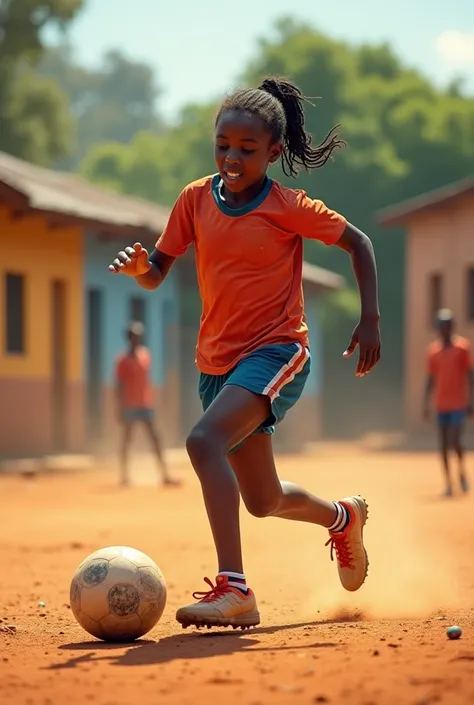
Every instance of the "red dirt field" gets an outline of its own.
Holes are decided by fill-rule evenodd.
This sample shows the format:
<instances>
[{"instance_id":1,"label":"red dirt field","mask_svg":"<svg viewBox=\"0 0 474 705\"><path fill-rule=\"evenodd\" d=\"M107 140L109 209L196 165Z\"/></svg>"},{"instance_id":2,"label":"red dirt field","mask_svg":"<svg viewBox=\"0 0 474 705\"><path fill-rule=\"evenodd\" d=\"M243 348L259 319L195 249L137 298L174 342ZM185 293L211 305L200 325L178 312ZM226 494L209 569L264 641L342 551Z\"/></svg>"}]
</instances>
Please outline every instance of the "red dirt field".
<instances>
[{"instance_id":1,"label":"red dirt field","mask_svg":"<svg viewBox=\"0 0 474 705\"><path fill-rule=\"evenodd\" d=\"M197 705L215 700L249 705L331 703L357 705L391 705L474 702L474 517L472 496L443 501L436 496L441 487L438 459L430 454L364 454L356 449L342 446L310 456L279 458L280 477L297 481L328 499L361 492L371 505L365 540L372 564L365 586L356 594L345 593L339 585L336 566L330 562L325 532L317 527L274 519L259 520L242 513L247 579L258 595L262 626L247 632L223 630L204 633L182 629L174 620L175 608L192 600L191 591L205 589L202 576L215 576L214 554L198 484L184 459L173 465L187 483L181 490L154 488L151 460L138 458L135 462L137 485L128 490L118 490L112 470L44 476L29 480L18 476L0 476L0 702L10 705L135 705ZM150 555L160 565L168 584L168 602L161 622L143 640L127 645L108 645L92 639L77 625L67 604L72 573L85 556L100 547L119 544L134 546ZM459 641L448 641L446 627L458 623L464 631Z\"/></svg>"}]
</instances>

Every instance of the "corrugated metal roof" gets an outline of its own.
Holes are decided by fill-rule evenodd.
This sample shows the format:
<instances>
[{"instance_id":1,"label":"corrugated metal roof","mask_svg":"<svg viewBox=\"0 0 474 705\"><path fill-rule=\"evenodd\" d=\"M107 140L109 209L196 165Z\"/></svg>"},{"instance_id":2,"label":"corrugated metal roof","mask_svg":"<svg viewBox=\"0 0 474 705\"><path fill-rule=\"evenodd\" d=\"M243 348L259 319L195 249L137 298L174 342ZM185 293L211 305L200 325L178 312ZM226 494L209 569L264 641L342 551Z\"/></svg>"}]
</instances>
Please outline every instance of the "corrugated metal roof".
<instances>
[{"instance_id":1,"label":"corrugated metal roof","mask_svg":"<svg viewBox=\"0 0 474 705\"><path fill-rule=\"evenodd\" d=\"M75 218L123 227L144 228L156 234L161 233L169 216L169 209L140 199L114 193L96 186L73 174L51 170L31 164L0 151L0 181L24 196L27 200L29 208L70 216Z\"/></svg>"},{"instance_id":2,"label":"corrugated metal roof","mask_svg":"<svg viewBox=\"0 0 474 705\"><path fill-rule=\"evenodd\" d=\"M412 216L420 212L428 210L437 206L442 205L454 200L460 196L470 193L474 194L474 175L443 187L427 192L384 209L378 212L377 217L378 221L383 225L391 226L402 225Z\"/></svg>"}]
</instances>

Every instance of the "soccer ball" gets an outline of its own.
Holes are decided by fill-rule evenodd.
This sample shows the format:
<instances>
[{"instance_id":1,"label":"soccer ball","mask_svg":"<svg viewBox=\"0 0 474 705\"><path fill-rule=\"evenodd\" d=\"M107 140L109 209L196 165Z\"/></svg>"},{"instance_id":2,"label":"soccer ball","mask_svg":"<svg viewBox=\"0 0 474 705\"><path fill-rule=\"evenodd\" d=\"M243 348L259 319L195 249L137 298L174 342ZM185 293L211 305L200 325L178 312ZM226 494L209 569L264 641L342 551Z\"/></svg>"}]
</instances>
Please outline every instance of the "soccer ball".
<instances>
[{"instance_id":1,"label":"soccer ball","mask_svg":"<svg viewBox=\"0 0 474 705\"><path fill-rule=\"evenodd\" d=\"M158 622L163 612L166 602L167 592L165 580L159 568L153 560L145 554L135 549L122 546L114 546L101 549L88 556L78 567L72 579L70 589L70 607L77 621L89 634L105 641L127 642L135 640L150 631Z\"/></svg>"}]
</instances>

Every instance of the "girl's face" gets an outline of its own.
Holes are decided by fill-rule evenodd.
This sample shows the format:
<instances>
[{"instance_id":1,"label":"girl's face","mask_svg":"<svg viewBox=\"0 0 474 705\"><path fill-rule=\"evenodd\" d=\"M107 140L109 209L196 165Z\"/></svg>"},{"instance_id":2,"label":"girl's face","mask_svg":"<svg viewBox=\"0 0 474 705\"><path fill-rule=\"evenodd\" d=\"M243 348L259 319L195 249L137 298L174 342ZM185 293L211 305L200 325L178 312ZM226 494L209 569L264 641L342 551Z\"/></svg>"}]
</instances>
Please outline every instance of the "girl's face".
<instances>
[{"instance_id":1,"label":"girl's face","mask_svg":"<svg viewBox=\"0 0 474 705\"><path fill-rule=\"evenodd\" d=\"M270 132L262 119L254 114L238 110L224 110L220 116L216 125L215 136L215 161L220 175L227 189L233 193L240 193L250 188L261 184L265 176L269 164L275 162L280 156L282 149L281 144L272 142Z\"/></svg>"}]
</instances>

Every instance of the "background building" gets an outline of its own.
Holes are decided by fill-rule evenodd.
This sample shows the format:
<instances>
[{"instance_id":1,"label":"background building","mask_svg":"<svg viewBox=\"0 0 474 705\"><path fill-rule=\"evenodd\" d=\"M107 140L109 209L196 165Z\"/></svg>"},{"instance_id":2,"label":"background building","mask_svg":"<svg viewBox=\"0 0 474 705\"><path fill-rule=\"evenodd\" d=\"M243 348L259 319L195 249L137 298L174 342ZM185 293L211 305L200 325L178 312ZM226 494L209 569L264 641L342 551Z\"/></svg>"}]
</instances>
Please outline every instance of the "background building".
<instances>
[{"instance_id":1,"label":"background building","mask_svg":"<svg viewBox=\"0 0 474 705\"><path fill-rule=\"evenodd\" d=\"M141 319L146 327L146 342L153 355L153 381L158 414L167 446L181 444L200 411L196 390L198 374L194 364L194 350L199 322L200 304L192 250L176 263L163 286L151 293L139 289L131 279L109 275L107 267L119 249L138 240L151 249L166 224L169 210L144 201L114 194L92 185L73 175L48 170L0 153L0 346L0 457L25 456L109 448L115 443L117 428L113 388L115 358L125 344L124 331L130 319ZM321 293L344 286L340 276L306 263L304 271L304 289L312 346L313 365L302 402L292 412L278 437L280 447L291 447L321 435L321 339L318 304Z\"/></svg>"},{"instance_id":2,"label":"background building","mask_svg":"<svg viewBox=\"0 0 474 705\"><path fill-rule=\"evenodd\" d=\"M403 202L380 212L380 221L386 227L402 225L406 230L404 365L404 385L405 417L407 429L412 432L423 428L422 403L426 371L425 361L426 347L435 335L434 324L436 311L442 307L448 307L455 313L457 333L469 338L474 347L474 176Z\"/></svg>"}]
</instances>

